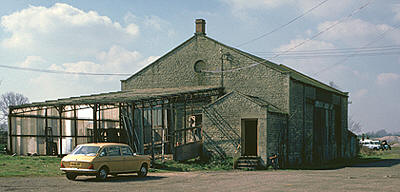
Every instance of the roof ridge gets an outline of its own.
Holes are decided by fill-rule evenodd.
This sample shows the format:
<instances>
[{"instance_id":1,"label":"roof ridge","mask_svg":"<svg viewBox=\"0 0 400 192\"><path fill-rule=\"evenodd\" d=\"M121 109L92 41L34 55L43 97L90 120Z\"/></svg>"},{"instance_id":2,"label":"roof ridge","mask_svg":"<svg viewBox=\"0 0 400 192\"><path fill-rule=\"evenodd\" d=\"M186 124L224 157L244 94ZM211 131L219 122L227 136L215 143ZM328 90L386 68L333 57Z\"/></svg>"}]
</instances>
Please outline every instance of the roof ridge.
<instances>
[{"instance_id":1,"label":"roof ridge","mask_svg":"<svg viewBox=\"0 0 400 192\"><path fill-rule=\"evenodd\" d=\"M289 71L290 77L291 77L302 82L307 84L312 85L311 83L306 82L306 81L299 78L294 77L292 74L294 73L302 78L307 79L305 80L311 81L317 84L322 85L320 88L333 92L335 92L342 95L348 96L347 92L344 92L342 91L332 87L324 83L306 75L291 68L283 64L280 64L281 67Z\"/></svg>"},{"instance_id":2,"label":"roof ridge","mask_svg":"<svg viewBox=\"0 0 400 192\"><path fill-rule=\"evenodd\" d=\"M281 69L279 65L268 60L257 56L252 54L233 47L220 42L210 37L206 36L203 36L206 38L219 44L235 51L250 59L254 60L258 63L271 68L282 73L285 73L285 71ZM256 61L257 60L259 61Z\"/></svg>"}]
</instances>

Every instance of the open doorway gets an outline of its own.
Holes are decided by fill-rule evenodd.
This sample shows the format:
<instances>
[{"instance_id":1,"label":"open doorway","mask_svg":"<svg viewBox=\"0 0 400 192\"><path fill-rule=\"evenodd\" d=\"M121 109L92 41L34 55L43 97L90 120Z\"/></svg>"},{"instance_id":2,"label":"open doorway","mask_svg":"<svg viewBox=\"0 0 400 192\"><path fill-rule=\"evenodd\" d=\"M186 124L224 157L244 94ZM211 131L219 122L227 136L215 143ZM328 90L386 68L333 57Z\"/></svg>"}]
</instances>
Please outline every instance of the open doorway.
<instances>
[{"instance_id":1,"label":"open doorway","mask_svg":"<svg viewBox=\"0 0 400 192\"><path fill-rule=\"evenodd\" d=\"M242 130L241 128L242 144L242 155L247 156L257 156L257 151L258 136L257 131L258 119L243 119L241 120L241 124Z\"/></svg>"}]
</instances>

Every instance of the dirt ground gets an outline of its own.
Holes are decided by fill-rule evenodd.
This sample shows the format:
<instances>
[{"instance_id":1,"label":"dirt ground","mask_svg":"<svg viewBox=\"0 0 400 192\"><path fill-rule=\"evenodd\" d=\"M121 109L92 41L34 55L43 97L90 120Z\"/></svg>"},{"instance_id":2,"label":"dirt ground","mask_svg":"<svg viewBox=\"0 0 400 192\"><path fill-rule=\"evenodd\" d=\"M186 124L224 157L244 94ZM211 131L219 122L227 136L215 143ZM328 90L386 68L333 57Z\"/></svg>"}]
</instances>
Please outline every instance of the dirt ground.
<instances>
[{"instance_id":1,"label":"dirt ground","mask_svg":"<svg viewBox=\"0 0 400 192\"><path fill-rule=\"evenodd\" d=\"M151 173L145 178L140 178L135 175L123 175L116 177L110 177L104 182L98 182L92 177L78 177L76 181L70 181L63 177L20 177L0 178L0 191L72 191L76 192L91 191L364 191L400 191L400 159L389 160L332 170L289 170L267 171L232 171L210 172L185 172L163 173Z\"/></svg>"}]
</instances>

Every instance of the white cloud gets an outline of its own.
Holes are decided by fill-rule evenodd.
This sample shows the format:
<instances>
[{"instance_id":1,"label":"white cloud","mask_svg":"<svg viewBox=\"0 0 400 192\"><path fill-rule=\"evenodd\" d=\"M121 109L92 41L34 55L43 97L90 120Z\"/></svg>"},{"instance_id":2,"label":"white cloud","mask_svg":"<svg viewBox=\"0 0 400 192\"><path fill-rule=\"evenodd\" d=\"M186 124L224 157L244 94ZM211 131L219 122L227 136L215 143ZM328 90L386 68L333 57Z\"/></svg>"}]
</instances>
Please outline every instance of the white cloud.
<instances>
[{"instance_id":1,"label":"white cloud","mask_svg":"<svg viewBox=\"0 0 400 192\"><path fill-rule=\"evenodd\" d=\"M345 8L352 7L350 6L356 2L353 0L335 0L333 1L328 1L311 12L310 15L327 17L328 16L333 16L337 17L339 15L343 12L347 11L347 9ZM296 0L296 4L295 5L299 7L302 12L304 12L318 5L323 1L321 0Z\"/></svg>"},{"instance_id":2,"label":"white cloud","mask_svg":"<svg viewBox=\"0 0 400 192\"><path fill-rule=\"evenodd\" d=\"M161 30L162 28L161 26L165 24L166 22L160 18L156 16L152 15L153 16L146 16L144 20L144 24L148 27L150 27L154 28L158 30Z\"/></svg>"},{"instance_id":3,"label":"white cloud","mask_svg":"<svg viewBox=\"0 0 400 192\"><path fill-rule=\"evenodd\" d=\"M280 51L280 52L288 50L293 51L304 51L309 50L324 49L328 49L335 48L335 46L331 43L323 41L315 40L311 40L299 38L300 39L291 40L289 44L283 45L276 49L274 50L276 51ZM305 41L308 41L299 47L298 45ZM297 47L294 49L292 48Z\"/></svg>"},{"instance_id":4,"label":"white cloud","mask_svg":"<svg viewBox=\"0 0 400 192\"><path fill-rule=\"evenodd\" d=\"M274 8L287 3L292 2L294 1L292 0L245 0L221 0L228 4L235 10L255 9L267 9Z\"/></svg>"},{"instance_id":5,"label":"white cloud","mask_svg":"<svg viewBox=\"0 0 400 192\"><path fill-rule=\"evenodd\" d=\"M27 68L32 67L39 66L45 62L47 61L42 58L43 57L37 56L27 56L25 60L21 63L20 64L21 67L23 67Z\"/></svg>"},{"instance_id":6,"label":"white cloud","mask_svg":"<svg viewBox=\"0 0 400 192\"><path fill-rule=\"evenodd\" d=\"M386 85L392 82L396 81L400 79L400 75L396 73L380 73L377 77L376 82L378 83L376 84L382 85Z\"/></svg>"},{"instance_id":7,"label":"white cloud","mask_svg":"<svg viewBox=\"0 0 400 192\"><path fill-rule=\"evenodd\" d=\"M125 72L133 72L137 70L139 66L137 63L138 63L141 58L142 57L140 53L136 51L129 51L122 47L114 45L106 52L100 52L97 56L97 60L104 65L102 69L106 71L120 72L124 71Z\"/></svg>"},{"instance_id":8,"label":"white cloud","mask_svg":"<svg viewBox=\"0 0 400 192\"><path fill-rule=\"evenodd\" d=\"M232 9L233 13L237 16L241 16L246 15L243 11L264 10L268 10L279 7L284 6L292 7L299 12L303 13L318 5L323 1L320 0L220 0L229 5ZM329 1L320 6L312 11L309 15L322 16L336 16L340 13L347 10L345 9L351 6L355 2L351 0L336 0L334 1Z\"/></svg>"},{"instance_id":9,"label":"white cloud","mask_svg":"<svg viewBox=\"0 0 400 192\"><path fill-rule=\"evenodd\" d=\"M90 11L86 12L67 4L57 3L50 7L34 6L1 17L1 25L5 31L10 33L10 36L2 41L2 45L7 48L13 48L25 50L40 50L53 51L59 49L64 53L73 52L85 52L87 48L98 49L109 47L111 43L124 42L131 40L137 36L139 32L138 26L134 23L130 23L125 27L117 22L113 22L109 17L100 15L94 11Z\"/></svg>"},{"instance_id":10,"label":"white cloud","mask_svg":"<svg viewBox=\"0 0 400 192\"><path fill-rule=\"evenodd\" d=\"M339 42L349 46L350 47L364 46L366 44L377 38L386 31L393 29L394 28L386 24L375 24L359 19L353 19L351 20L347 20L343 22L338 24L333 28L325 32L321 36L321 38L328 41ZM394 42L400 44L400 32L396 31L392 31L385 34L385 35L389 40ZM320 32L328 28L330 26L338 22L339 21L329 21L322 23L317 27Z\"/></svg>"},{"instance_id":11,"label":"white cloud","mask_svg":"<svg viewBox=\"0 0 400 192\"><path fill-rule=\"evenodd\" d=\"M286 57L283 55L276 58L280 61L276 63L283 63L293 68L298 71L327 84L329 81L333 81L338 84L344 85L346 78L353 75L353 69L347 66L339 64L333 66L333 64L337 62L339 58L325 57L318 57L302 58L302 59ZM332 49L336 48L334 44L325 41L315 40L309 40L304 44L295 49L291 49L307 40L299 38L300 39L291 40L290 43L281 46L274 51L283 51L287 50L294 51L305 51L327 49ZM341 88L345 91L348 88L346 87Z\"/></svg>"},{"instance_id":12,"label":"white cloud","mask_svg":"<svg viewBox=\"0 0 400 192\"><path fill-rule=\"evenodd\" d=\"M119 90L120 85L118 80L126 78L121 76L106 77L102 76L88 76L66 75L62 77L58 74L57 75L44 73L30 79L29 88L34 89L39 88L47 91L45 96L42 92L37 92L33 91L31 97L41 100L56 99L62 97L68 97L86 94L91 94L104 92L108 92L114 90ZM90 61L81 61L64 63L60 65L52 64L48 69L73 72L86 72L109 73L125 73L132 74L159 58L159 56L151 56L144 58L137 51L129 51L121 47L113 46L107 51L101 52L97 54L96 62Z\"/></svg>"},{"instance_id":13,"label":"white cloud","mask_svg":"<svg viewBox=\"0 0 400 192\"><path fill-rule=\"evenodd\" d=\"M53 64L48 68L52 70L74 72L102 73L123 73L132 74L136 72L145 66L159 58L159 56L151 56L144 58L139 52L135 51L129 51L122 47L114 45L107 51L100 52L96 54L96 61L82 61L70 62L64 63L60 65ZM92 77L98 81L111 80L115 80L122 77L113 77L107 78L100 76ZM75 79L79 79L79 76L75 76Z\"/></svg>"},{"instance_id":14,"label":"white cloud","mask_svg":"<svg viewBox=\"0 0 400 192\"><path fill-rule=\"evenodd\" d=\"M364 96L368 93L368 89L361 89L356 91L354 91L356 92L352 95L353 99L358 99Z\"/></svg>"},{"instance_id":15,"label":"white cloud","mask_svg":"<svg viewBox=\"0 0 400 192\"><path fill-rule=\"evenodd\" d=\"M397 4L393 6L392 10L395 14L394 18L396 21L400 21L400 4Z\"/></svg>"}]
</instances>

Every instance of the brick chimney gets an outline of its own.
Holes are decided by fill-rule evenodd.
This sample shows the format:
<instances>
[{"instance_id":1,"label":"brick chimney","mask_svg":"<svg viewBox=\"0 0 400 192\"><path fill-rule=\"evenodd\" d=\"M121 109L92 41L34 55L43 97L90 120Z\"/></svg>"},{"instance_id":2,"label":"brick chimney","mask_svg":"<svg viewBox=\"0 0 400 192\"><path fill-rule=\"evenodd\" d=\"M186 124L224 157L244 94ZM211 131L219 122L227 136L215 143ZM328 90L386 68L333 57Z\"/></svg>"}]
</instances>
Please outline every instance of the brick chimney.
<instances>
[{"instance_id":1,"label":"brick chimney","mask_svg":"<svg viewBox=\"0 0 400 192\"><path fill-rule=\"evenodd\" d=\"M206 23L204 19L196 19L195 23L196 25L195 34L198 35L203 35L207 34L205 32L205 25Z\"/></svg>"}]
</instances>

